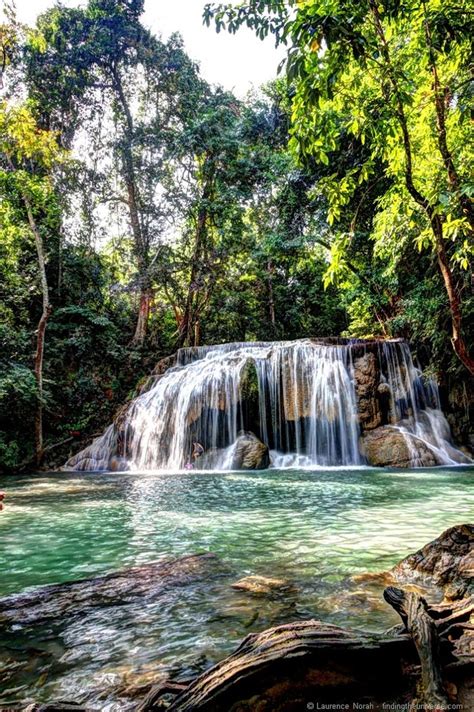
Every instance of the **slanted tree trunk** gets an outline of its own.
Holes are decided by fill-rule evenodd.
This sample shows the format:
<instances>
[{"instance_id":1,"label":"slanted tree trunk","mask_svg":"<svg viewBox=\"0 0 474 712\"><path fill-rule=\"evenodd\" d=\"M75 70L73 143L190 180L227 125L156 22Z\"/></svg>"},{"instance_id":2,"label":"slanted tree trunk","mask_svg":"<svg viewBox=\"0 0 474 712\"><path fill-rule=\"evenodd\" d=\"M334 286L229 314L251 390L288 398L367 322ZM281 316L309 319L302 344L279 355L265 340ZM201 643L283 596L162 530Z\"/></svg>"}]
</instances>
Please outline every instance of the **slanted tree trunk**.
<instances>
[{"instance_id":1,"label":"slanted tree trunk","mask_svg":"<svg viewBox=\"0 0 474 712\"><path fill-rule=\"evenodd\" d=\"M432 226L433 231L437 237L437 241L436 245L438 266L442 276L448 297L451 314L452 329L451 340L454 350L462 362L473 376L474 374L474 360L470 355L462 334L462 320L461 303L456 285L455 285L452 271L450 267L449 261L442 232L442 224L439 216L433 215Z\"/></svg>"},{"instance_id":2,"label":"slanted tree trunk","mask_svg":"<svg viewBox=\"0 0 474 712\"><path fill-rule=\"evenodd\" d=\"M49 298L49 290L46 271L46 264L43 241L39 228L34 217L32 206L29 198L26 192L22 192L21 196L27 213L29 227L34 237L38 260L42 295L42 312L38 324L34 365L34 371L37 388L37 406L35 416L35 461L37 465L41 464L44 450L43 437L43 364L46 327L51 310L51 306ZM15 168L11 155L6 155L9 168L14 172Z\"/></svg>"},{"instance_id":3,"label":"slanted tree trunk","mask_svg":"<svg viewBox=\"0 0 474 712\"><path fill-rule=\"evenodd\" d=\"M396 104L396 116L402 132L405 157L405 185L410 195L423 210L427 216L433 233L438 265L448 298L452 327L451 342L455 353L470 373L474 376L474 360L471 356L464 340L462 329L462 313L460 296L455 284L446 249L446 245L443 233L443 223L433 204L415 187L413 177L413 163L411 143L407 120L396 73L392 63L388 43L386 39L379 11L377 0L368 0L374 22L375 30L380 42L381 55L384 61ZM439 85L437 92L435 88L435 102L437 114L438 143L447 173L448 182L454 188L458 188L457 177L451 155L448 150L446 140L446 130L444 120L444 111L439 112ZM390 92L383 88L388 102L391 98Z\"/></svg>"}]
</instances>

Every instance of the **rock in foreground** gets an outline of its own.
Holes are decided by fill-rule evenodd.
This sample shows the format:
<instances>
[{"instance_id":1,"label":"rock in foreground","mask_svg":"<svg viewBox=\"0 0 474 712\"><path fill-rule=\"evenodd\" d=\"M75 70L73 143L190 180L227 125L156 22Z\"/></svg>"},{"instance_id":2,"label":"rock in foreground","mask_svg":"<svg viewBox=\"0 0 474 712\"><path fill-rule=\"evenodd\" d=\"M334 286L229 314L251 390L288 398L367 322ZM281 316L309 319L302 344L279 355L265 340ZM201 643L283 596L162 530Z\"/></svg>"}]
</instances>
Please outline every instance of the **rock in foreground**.
<instances>
[{"instance_id":1,"label":"rock in foreground","mask_svg":"<svg viewBox=\"0 0 474 712\"><path fill-rule=\"evenodd\" d=\"M398 582L405 583L410 582L437 586L442 589L448 598L457 598L474 593L474 524L464 524L452 527L445 531L437 538L404 559L389 572Z\"/></svg>"}]
</instances>

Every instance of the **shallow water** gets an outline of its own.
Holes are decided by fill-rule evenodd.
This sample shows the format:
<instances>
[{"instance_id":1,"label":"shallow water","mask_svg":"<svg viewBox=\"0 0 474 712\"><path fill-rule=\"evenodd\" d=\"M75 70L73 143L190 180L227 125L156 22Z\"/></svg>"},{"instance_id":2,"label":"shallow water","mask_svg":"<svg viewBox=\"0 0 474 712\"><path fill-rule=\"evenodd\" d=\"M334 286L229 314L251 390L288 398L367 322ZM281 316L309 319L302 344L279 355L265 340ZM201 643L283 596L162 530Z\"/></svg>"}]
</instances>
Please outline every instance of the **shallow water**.
<instances>
[{"instance_id":1,"label":"shallow water","mask_svg":"<svg viewBox=\"0 0 474 712\"><path fill-rule=\"evenodd\" d=\"M20 691L4 693L4 700L61 696L73 699L107 686L112 691L131 671L172 670L184 673L202 669L229 651L245 635L288 620L320 617L341 624L376 629L398 622L383 601L377 584L362 588L349 581L352 574L385 570L453 525L474 519L474 468L391 471L372 470L282 471L271 470L259 473L113 474L52 474L3 479L2 487L8 492L4 510L0 515L0 595L23 591L28 587L73 580L166 557L206 551L215 553L228 565L228 575L172 591L158 602L92 611L79 619L65 620L59 628L9 630L5 648L0 647L0 665L21 658L27 661L18 676L10 675L2 688L24 687ZM229 584L250 573L290 580L297 590L284 596L259 597L232 589ZM97 709L108 709L102 701Z\"/></svg>"}]
</instances>

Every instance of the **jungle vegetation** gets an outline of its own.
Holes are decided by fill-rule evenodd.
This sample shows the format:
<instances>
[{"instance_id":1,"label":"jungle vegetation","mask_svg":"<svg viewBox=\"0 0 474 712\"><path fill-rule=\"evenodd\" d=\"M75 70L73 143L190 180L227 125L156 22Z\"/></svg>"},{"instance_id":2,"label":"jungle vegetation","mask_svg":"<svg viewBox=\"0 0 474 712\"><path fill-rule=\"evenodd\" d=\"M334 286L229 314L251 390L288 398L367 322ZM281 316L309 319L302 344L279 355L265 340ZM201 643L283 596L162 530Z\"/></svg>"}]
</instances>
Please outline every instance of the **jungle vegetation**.
<instances>
[{"instance_id":1,"label":"jungle vegetation","mask_svg":"<svg viewBox=\"0 0 474 712\"><path fill-rule=\"evenodd\" d=\"M8 471L47 461L52 447L98 433L157 360L180 347L228 341L291 339L311 336L406 337L442 383L452 380L464 384L474 371L472 103L472 10L466 0L249 0L240 5L207 5L203 17L210 30L235 32L246 23L264 40L287 44L288 57L276 80L243 100L205 82L177 34L165 42L143 26L143 0L90 0L79 9L56 5L39 17L35 27L23 27L8 4L0 28L0 469Z\"/></svg>"}]
</instances>

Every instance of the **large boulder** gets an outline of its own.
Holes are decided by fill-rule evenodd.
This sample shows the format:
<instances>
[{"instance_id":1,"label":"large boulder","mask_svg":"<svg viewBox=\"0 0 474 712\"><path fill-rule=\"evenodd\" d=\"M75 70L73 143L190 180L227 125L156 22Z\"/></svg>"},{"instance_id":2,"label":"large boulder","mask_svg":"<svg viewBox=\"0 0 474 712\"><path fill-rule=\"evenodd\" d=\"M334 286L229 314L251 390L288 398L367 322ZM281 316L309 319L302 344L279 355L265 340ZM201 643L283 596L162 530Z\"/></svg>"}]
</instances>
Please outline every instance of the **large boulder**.
<instances>
[{"instance_id":1,"label":"large boulder","mask_svg":"<svg viewBox=\"0 0 474 712\"><path fill-rule=\"evenodd\" d=\"M250 470L265 469L269 467L270 463L270 459L268 446L262 442L251 432L240 433L235 443L232 462L232 469Z\"/></svg>"},{"instance_id":2,"label":"large boulder","mask_svg":"<svg viewBox=\"0 0 474 712\"><path fill-rule=\"evenodd\" d=\"M435 539L427 544L415 553L408 556L390 570L389 574L401 583L418 583L422 585L433 585L442 589L447 597L459 597L474 593L474 524L461 524L448 529Z\"/></svg>"},{"instance_id":3,"label":"large boulder","mask_svg":"<svg viewBox=\"0 0 474 712\"><path fill-rule=\"evenodd\" d=\"M390 426L382 426L364 433L362 440L363 451L369 464L376 467L386 467L409 468L415 465L419 467L429 467L439 464L436 458L429 448L420 441L415 441L398 429Z\"/></svg>"}]
</instances>

